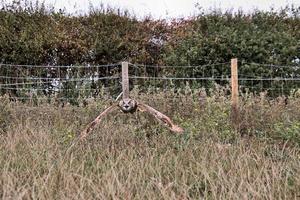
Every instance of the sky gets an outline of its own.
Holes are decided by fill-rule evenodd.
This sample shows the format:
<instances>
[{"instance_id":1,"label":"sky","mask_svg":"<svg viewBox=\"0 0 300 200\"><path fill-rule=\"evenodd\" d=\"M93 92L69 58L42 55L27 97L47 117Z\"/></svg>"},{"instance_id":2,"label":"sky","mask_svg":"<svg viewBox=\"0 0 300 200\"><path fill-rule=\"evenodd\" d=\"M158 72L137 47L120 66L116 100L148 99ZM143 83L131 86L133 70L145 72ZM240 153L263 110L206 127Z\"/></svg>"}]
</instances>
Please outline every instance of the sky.
<instances>
[{"instance_id":1,"label":"sky","mask_svg":"<svg viewBox=\"0 0 300 200\"><path fill-rule=\"evenodd\" d=\"M215 8L220 8L223 10L225 10L233 8L234 11L241 9L247 12L251 12L255 9L266 10L270 10L271 7L278 9L287 5L293 4L300 7L300 0L44 0L40 2L45 2L46 4L54 6L57 9L65 9L69 13L75 13L80 14L84 13L88 11L91 4L96 8L100 6L101 2L105 5L109 5L112 7L126 9L134 13L139 17L143 17L147 15L151 14L151 16L157 19L161 19L178 18L191 16L200 10L195 5L204 9L202 10L208 11ZM6 2L10 2L14 0L6 0Z\"/></svg>"}]
</instances>

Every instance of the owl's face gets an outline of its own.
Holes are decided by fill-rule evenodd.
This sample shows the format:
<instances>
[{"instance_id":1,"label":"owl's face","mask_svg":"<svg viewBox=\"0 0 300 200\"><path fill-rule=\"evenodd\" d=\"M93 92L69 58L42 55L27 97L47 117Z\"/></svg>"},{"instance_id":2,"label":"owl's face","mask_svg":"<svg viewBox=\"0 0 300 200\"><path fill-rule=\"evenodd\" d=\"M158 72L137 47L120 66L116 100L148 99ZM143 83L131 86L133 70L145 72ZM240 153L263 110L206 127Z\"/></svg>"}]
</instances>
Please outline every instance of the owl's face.
<instances>
[{"instance_id":1,"label":"owl's face","mask_svg":"<svg viewBox=\"0 0 300 200\"><path fill-rule=\"evenodd\" d=\"M135 100L131 99L124 99L119 102L119 106L124 113L134 112L136 109L137 105Z\"/></svg>"}]
</instances>

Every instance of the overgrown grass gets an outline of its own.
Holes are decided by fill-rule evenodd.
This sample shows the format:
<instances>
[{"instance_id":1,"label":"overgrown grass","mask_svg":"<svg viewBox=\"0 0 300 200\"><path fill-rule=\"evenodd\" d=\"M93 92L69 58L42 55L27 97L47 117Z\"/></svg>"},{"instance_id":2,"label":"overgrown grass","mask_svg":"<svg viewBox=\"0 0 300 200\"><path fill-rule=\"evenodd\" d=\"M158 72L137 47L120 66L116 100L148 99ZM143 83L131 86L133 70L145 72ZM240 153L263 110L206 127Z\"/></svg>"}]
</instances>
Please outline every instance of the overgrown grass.
<instances>
[{"instance_id":1,"label":"overgrown grass","mask_svg":"<svg viewBox=\"0 0 300 200\"><path fill-rule=\"evenodd\" d=\"M3 97L0 101L1 110L0 117L1 129L0 144L0 194L3 199L202 199L300 199L300 153L299 145L300 99L296 96L291 97L286 101L281 98L268 102L264 95L256 97L246 95L241 98L241 128L242 137L232 129L230 118L230 100L221 91L207 98L199 100L197 94L178 96L167 92L149 96L141 95L137 97L172 117L176 123L185 128L184 135L173 135L149 116L143 113L125 115L118 112L106 118L96 130L85 141L70 147L77 134L109 103L101 100L88 102L87 106L77 106L65 105L61 107L54 104L40 104L36 106L14 102L9 102Z\"/></svg>"}]
</instances>

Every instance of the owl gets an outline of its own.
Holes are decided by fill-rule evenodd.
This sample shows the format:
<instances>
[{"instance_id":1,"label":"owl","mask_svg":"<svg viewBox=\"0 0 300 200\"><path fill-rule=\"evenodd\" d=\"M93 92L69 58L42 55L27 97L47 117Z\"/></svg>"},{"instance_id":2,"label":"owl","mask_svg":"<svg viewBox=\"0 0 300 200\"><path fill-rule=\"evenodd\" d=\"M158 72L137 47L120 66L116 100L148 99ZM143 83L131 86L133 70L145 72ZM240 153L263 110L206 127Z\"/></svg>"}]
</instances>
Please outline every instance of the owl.
<instances>
[{"instance_id":1,"label":"owl","mask_svg":"<svg viewBox=\"0 0 300 200\"><path fill-rule=\"evenodd\" d=\"M137 108L137 104L135 100L131 99L124 99L119 102L119 106L124 113L131 113L135 112Z\"/></svg>"}]
</instances>

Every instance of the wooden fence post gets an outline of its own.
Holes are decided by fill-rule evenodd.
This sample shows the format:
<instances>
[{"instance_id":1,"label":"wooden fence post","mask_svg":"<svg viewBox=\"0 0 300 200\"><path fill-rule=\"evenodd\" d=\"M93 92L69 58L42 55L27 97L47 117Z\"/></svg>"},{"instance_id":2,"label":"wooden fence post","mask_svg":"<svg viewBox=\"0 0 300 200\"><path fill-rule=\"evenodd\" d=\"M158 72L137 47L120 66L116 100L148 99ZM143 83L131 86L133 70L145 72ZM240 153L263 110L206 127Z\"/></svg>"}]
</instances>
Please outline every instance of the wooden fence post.
<instances>
[{"instance_id":1,"label":"wooden fence post","mask_svg":"<svg viewBox=\"0 0 300 200\"><path fill-rule=\"evenodd\" d=\"M123 95L123 99L129 99L129 83L128 68L128 62L122 62L122 87Z\"/></svg>"},{"instance_id":2,"label":"wooden fence post","mask_svg":"<svg viewBox=\"0 0 300 200\"><path fill-rule=\"evenodd\" d=\"M236 58L232 59L231 60L231 81L232 99L232 111L231 116L233 125L236 131L237 130L239 129L239 105L238 100L239 96L238 91L238 59Z\"/></svg>"}]
</instances>

